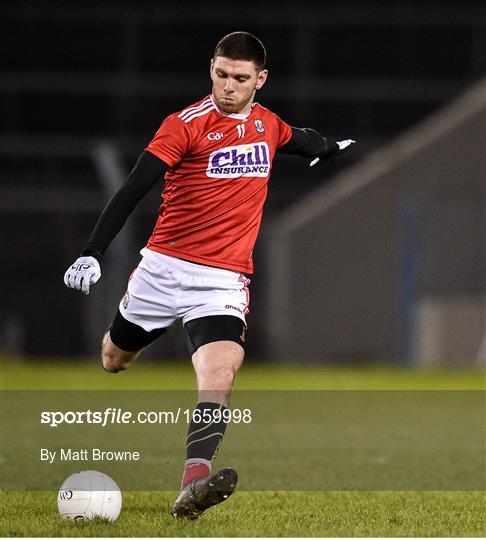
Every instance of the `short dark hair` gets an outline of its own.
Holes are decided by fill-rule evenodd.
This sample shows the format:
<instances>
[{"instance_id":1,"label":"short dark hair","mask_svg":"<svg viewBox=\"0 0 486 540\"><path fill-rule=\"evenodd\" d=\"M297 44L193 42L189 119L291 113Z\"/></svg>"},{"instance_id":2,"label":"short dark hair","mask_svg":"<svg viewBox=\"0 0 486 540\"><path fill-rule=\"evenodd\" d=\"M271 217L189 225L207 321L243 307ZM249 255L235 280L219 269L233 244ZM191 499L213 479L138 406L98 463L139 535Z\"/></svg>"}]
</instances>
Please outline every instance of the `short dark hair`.
<instances>
[{"instance_id":1,"label":"short dark hair","mask_svg":"<svg viewBox=\"0 0 486 540\"><path fill-rule=\"evenodd\" d=\"M266 51L262 42L252 34L244 31L238 31L229 34L223 37L216 46L213 57L221 56L235 60L240 60L253 61L259 71L265 68L266 62Z\"/></svg>"}]
</instances>

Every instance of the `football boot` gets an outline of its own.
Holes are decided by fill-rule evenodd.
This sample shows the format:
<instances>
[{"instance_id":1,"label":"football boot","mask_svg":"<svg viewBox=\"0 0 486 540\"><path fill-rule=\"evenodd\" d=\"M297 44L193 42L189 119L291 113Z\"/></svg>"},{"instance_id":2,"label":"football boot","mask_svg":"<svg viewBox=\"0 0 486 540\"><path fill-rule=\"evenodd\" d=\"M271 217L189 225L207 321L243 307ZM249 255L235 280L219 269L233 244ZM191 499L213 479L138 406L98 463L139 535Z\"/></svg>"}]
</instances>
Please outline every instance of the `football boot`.
<instances>
[{"instance_id":1,"label":"football boot","mask_svg":"<svg viewBox=\"0 0 486 540\"><path fill-rule=\"evenodd\" d=\"M172 511L172 515L177 518L197 519L205 510L224 501L231 496L235 489L238 479L236 471L230 468L225 468L204 478L198 478L193 480L182 489L173 506Z\"/></svg>"}]
</instances>

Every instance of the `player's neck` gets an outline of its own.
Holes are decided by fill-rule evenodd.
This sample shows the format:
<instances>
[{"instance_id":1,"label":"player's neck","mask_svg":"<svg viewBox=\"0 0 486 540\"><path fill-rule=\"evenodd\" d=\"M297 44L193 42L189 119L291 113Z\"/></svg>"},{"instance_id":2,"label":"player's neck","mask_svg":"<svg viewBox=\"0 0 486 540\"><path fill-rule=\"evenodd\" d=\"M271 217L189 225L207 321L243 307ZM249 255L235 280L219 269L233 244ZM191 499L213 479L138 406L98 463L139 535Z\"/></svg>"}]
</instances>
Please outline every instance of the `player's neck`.
<instances>
[{"instance_id":1,"label":"player's neck","mask_svg":"<svg viewBox=\"0 0 486 540\"><path fill-rule=\"evenodd\" d=\"M211 99L216 110L221 114L228 117L243 120L247 118L251 113L252 109L254 105L254 101L250 100L243 109L237 112L228 113L222 110L218 104L216 99L212 93L211 95Z\"/></svg>"}]
</instances>

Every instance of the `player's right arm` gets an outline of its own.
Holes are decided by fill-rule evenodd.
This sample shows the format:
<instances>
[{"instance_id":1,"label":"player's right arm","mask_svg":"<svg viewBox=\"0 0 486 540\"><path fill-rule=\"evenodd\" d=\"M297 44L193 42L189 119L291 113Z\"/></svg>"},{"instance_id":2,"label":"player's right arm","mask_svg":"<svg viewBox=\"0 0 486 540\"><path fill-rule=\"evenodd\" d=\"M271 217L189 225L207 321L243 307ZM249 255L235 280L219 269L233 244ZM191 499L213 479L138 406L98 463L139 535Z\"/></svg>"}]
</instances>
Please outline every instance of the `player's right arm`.
<instances>
[{"instance_id":1,"label":"player's right arm","mask_svg":"<svg viewBox=\"0 0 486 540\"><path fill-rule=\"evenodd\" d=\"M80 256L67 270L64 276L64 281L67 287L79 290L85 294L89 294L90 286L95 284L101 276L100 264L106 250L116 235L120 230L137 204L164 174L168 167L165 162L150 152L144 151L139 157L135 166L130 173L126 181L104 208L88 241Z\"/></svg>"}]
</instances>

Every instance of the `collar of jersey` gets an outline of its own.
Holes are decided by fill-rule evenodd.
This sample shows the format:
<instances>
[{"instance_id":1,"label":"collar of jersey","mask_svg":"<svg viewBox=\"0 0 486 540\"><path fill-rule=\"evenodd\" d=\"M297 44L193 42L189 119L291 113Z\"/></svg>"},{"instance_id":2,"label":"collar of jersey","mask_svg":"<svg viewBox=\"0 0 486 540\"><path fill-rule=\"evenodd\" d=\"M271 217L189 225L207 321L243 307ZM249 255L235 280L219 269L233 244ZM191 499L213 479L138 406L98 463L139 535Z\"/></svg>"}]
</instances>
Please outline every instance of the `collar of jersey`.
<instances>
[{"instance_id":1,"label":"collar of jersey","mask_svg":"<svg viewBox=\"0 0 486 540\"><path fill-rule=\"evenodd\" d=\"M210 98L213 105L216 111L220 114L226 117L241 120L246 120L250 115L255 104L255 103L252 104L252 108L251 109L247 114L231 113L225 113L219 109L212 95L211 94Z\"/></svg>"}]
</instances>

